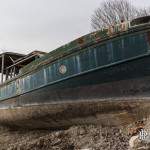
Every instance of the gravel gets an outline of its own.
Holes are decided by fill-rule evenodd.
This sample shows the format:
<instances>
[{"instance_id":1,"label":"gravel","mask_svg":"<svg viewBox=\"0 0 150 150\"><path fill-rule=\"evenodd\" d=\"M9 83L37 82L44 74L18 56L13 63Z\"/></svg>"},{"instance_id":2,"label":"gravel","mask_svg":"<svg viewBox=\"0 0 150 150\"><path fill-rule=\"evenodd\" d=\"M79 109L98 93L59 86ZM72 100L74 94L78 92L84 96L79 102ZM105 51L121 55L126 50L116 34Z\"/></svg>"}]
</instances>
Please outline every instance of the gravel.
<instances>
[{"instance_id":1,"label":"gravel","mask_svg":"<svg viewBox=\"0 0 150 150\"><path fill-rule=\"evenodd\" d=\"M114 127L105 127L89 125L90 126L75 126L70 128L66 130L51 131L49 130L32 130L34 131L23 130L15 131L7 129L1 128L0 131L0 149L3 150L56 150L82 150L80 149L87 150L127 150L129 147L129 139L130 137L123 133L121 129Z\"/></svg>"}]
</instances>

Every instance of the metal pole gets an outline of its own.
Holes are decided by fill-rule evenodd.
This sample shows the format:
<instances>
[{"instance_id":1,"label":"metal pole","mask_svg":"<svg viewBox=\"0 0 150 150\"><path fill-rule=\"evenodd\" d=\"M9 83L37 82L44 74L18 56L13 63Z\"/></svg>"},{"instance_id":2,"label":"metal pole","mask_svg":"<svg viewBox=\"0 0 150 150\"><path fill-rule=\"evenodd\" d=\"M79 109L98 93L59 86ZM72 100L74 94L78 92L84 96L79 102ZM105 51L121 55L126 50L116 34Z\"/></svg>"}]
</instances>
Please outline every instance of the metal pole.
<instances>
[{"instance_id":1,"label":"metal pole","mask_svg":"<svg viewBox=\"0 0 150 150\"><path fill-rule=\"evenodd\" d=\"M9 79L8 78L8 69L6 69L6 76L5 80Z\"/></svg>"},{"instance_id":2,"label":"metal pole","mask_svg":"<svg viewBox=\"0 0 150 150\"><path fill-rule=\"evenodd\" d=\"M4 54L2 54L2 60L1 73L1 83L3 83L3 79L4 69Z\"/></svg>"}]
</instances>

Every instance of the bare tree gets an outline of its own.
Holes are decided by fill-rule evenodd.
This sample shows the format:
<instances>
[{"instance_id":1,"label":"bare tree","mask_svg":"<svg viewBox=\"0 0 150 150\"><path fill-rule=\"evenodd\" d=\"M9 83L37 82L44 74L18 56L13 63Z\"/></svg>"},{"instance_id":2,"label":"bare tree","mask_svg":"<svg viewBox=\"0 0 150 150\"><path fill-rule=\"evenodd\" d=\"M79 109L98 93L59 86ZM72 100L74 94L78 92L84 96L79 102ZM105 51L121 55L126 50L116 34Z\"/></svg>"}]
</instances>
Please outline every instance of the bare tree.
<instances>
[{"instance_id":1,"label":"bare tree","mask_svg":"<svg viewBox=\"0 0 150 150\"><path fill-rule=\"evenodd\" d=\"M144 16L149 14L150 13L150 9L139 9L134 6L127 0L108 0L106 1L101 3L100 7L99 8L95 10L94 14L92 16L91 21L91 25L93 30L97 30L108 27L108 26L120 23L122 21L126 21L131 20L139 16Z\"/></svg>"},{"instance_id":2,"label":"bare tree","mask_svg":"<svg viewBox=\"0 0 150 150\"><path fill-rule=\"evenodd\" d=\"M138 9L138 7L136 12L137 13L136 16L139 17L146 16L150 15L150 8L149 7L147 8Z\"/></svg>"}]
</instances>

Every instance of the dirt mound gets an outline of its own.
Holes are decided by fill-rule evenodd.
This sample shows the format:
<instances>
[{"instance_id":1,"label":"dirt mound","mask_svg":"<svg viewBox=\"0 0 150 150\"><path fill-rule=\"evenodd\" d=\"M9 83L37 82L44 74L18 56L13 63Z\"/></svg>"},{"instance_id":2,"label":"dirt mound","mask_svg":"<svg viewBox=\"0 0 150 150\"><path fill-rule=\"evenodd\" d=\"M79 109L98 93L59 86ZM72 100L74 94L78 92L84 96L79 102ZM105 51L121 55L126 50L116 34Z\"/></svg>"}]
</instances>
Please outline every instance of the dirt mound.
<instances>
[{"instance_id":1,"label":"dirt mound","mask_svg":"<svg viewBox=\"0 0 150 150\"><path fill-rule=\"evenodd\" d=\"M54 131L36 131L14 131L6 130L2 129L0 135L0 145L1 149L6 150L4 149L13 150L44 150L77 150L81 149L96 150L124 150L128 149L129 137L124 135L121 131L120 129L112 127L112 128L96 126L91 125L89 126L78 126L72 127L66 130Z\"/></svg>"}]
</instances>

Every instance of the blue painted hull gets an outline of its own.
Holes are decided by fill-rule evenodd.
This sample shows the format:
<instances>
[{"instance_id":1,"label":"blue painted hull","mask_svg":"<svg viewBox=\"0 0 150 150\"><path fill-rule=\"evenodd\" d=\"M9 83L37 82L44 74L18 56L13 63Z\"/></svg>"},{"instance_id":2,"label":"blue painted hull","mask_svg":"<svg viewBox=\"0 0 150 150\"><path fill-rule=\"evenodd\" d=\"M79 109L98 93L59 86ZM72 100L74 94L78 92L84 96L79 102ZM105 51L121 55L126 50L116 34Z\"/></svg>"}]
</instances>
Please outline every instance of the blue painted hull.
<instances>
[{"instance_id":1,"label":"blue painted hull","mask_svg":"<svg viewBox=\"0 0 150 150\"><path fill-rule=\"evenodd\" d=\"M82 75L65 80L59 83L39 88L38 90L34 90L31 92L2 101L0 105L1 109L0 112L0 124L16 127L35 128L53 128L66 127L75 124L82 124L87 123L106 125L126 125L133 121L141 120L140 119L149 115L150 101L150 80L149 71L150 69L149 64L150 60L149 56L137 59L109 67L102 70L98 70ZM117 118L115 122L113 118ZM121 77L117 76L121 74Z\"/></svg>"},{"instance_id":2,"label":"blue painted hull","mask_svg":"<svg viewBox=\"0 0 150 150\"><path fill-rule=\"evenodd\" d=\"M112 124L119 125L131 122L140 119L149 115L150 101L150 32L149 26L146 28L128 32L108 39L102 42L97 42L82 49L82 47L75 51L67 55L64 55L55 60L50 54L38 61L31 63L29 68L24 68L20 74L15 78L1 85L0 90L0 124L19 127L40 128L56 128L69 126L74 124L93 123L107 124L112 125Z\"/></svg>"}]
</instances>

